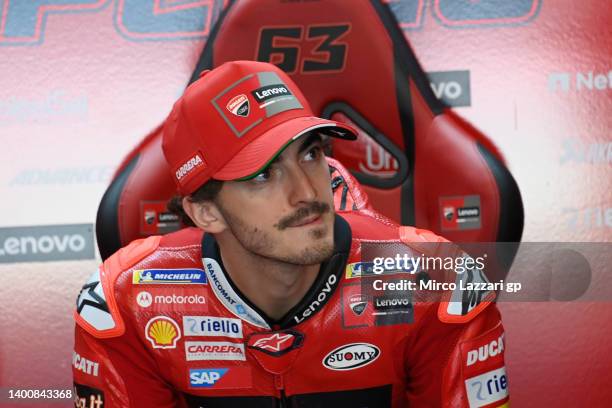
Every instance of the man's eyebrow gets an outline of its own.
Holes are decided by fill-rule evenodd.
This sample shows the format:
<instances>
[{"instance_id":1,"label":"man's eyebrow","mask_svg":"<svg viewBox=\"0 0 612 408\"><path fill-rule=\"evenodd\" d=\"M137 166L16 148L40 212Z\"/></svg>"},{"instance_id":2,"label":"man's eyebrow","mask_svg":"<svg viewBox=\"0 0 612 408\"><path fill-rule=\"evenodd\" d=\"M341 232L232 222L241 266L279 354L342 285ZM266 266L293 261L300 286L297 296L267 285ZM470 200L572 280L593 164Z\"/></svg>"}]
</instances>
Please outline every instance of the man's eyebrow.
<instances>
[{"instance_id":1,"label":"man's eyebrow","mask_svg":"<svg viewBox=\"0 0 612 408\"><path fill-rule=\"evenodd\" d=\"M314 144L318 142L322 142L322 138L318 132L310 132L310 133L302 143L298 151L298 153L302 153Z\"/></svg>"},{"instance_id":2,"label":"man's eyebrow","mask_svg":"<svg viewBox=\"0 0 612 408\"><path fill-rule=\"evenodd\" d=\"M322 138L319 134L314 132L310 132L302 142L299 148L298 153L299 154L305 151L309 148L316 143L322 143ZM270 165L280 162L282 159L282 154L281 153L270 162Z\"/></svg>"}]
</instances>

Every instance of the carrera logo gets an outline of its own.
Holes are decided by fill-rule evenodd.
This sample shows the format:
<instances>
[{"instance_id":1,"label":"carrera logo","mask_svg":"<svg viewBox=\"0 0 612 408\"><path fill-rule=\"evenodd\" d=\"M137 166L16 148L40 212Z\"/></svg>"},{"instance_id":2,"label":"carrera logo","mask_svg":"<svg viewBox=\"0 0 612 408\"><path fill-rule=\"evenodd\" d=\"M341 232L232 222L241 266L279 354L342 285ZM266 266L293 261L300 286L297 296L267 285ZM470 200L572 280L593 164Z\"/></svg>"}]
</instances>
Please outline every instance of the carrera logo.
<instances>
[{"instance_id":1,"label":"carrera logo","mask_svg":"<svg viewBox=\"0 0 612 408\"><path fill-rule=\"evenodd\" d=\"M231 99L226 106L229 111L235 115L241 117L247 117L250 111L249 106L249 101L246 95L240 94Z\"/></svg>"},{"instance_id":2,"label":"carrera logo","mask_svg":"<svg viewBox=\"0 0 612 408\"><path fill-rule=\"evenodd\" d=\"M264 102L267 100L281 96L287 96L292 94L284 84L274 84L259 88L253 91L252 94L258 103Z\"/></svg>"},{"instance_id":3,"label":"carrera logo","mask_svg":"<svg viewBox=\"0 0 612 408\"><path fill-rule=\"evenodd\" d=\"M292 330L288 330L283 332L269 333L256 333L251 335L248 340L248 346L249 348L258 350L273 356L280 356L294 349L298 348L302 345L304 336L299 332Z\"/></svg>"},{"instance_id":4,"label":"carrera logo","mask_svg":"<svg viewBox=\"0 0 612 408\"><path fill-rule=\"evenodd\" d=\"M482 362L486 361L490 357L494 357L504 352L504 335L502 334L498 339L492 341L486 345L478 347L478 349L470 350L467 354L467 358L466 365L470 366L478 362Z\"/></svg>"},{"instance_id":5,"label":"carrera logo","mask_svg":"<svg viewBox=\"0 0 612 408\"><path fill-rule=\"evenodd\" d=\"M197 154L191 158L186 162L176 171L175 175L178 181L183 178L195 169L204 165L204 161L199 154Z\"/></svg>"},{"instance_id":6,"label":"carrera logo","mask_svg":"<svg viewBox=\"0 0 612 408\"><path fill-rule=\"evenodd\" d=\"M301 316L298 315L294 316L294 320L296 323L300 323L310 316L320 308L327 301L328 297L331 293L336 285L338 281L336 275L330 274L327 279L323 287L318 294L315 300L314 299L306 309L302 311Z\"/></svg>"},{"instance_id":7,"label":"carrera logo","mask_svg":"<svg viewBox=\"0 0 612 408\"><path fill-rule=\"evenodd\" d=\"M354 343L339 347L330 352L323 360L323 365L330 370L350 370L359 368L370 364L376 360L380 355L380 349L372 344L364 343Z\"/></svg>"},{"instance_id":8,"label":"carrera logo","mask_svg":"<svg viewBox=\"0 0 612 408\"><path fill-rule=\"evenodd\" d=\"M239 343L225 342L197 342L189 341L185 343L186 359L187 361L210 360L230 360L245 361L245 356L244 345Z\"/></svg>"}]
</instances>

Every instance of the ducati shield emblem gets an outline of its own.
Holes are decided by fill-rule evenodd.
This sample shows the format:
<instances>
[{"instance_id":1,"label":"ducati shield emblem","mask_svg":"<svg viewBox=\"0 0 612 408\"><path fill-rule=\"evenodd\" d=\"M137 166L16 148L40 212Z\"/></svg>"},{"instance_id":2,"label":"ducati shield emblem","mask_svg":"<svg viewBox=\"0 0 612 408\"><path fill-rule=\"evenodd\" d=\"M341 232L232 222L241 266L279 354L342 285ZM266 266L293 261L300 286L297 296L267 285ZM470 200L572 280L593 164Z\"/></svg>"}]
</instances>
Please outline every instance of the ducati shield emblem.
<instances>
[{"instance_id":1,"label":"ducati shield emblem","mask_svg":"<svg viewBox=\"0 0 612 408\"><path fill-rule=\"evenodd\" d=\"M349 300L349 305L354 314L358 316L362 315L365 310L367 306L367 298L364 297L366 296L358 295L354 295L356 296L352 296Z\"/></svg>"},{"instance_id":2,"label":"ducati shield emblem","mask_svg":"<svg viewBox=\"0 0 612 408\"><path fill-rule=\"evenodd\" d=\"M245 94L240 94L231 99L226 106L229 111L235 115L241 117L247 117L250 111L249 100Z\"/></svg>"},{"instance_id":3,"label":"ducati shield emblem","mask_svg":"<svg viewBox=\"0 0 612 408\"><path fill-rule=\"evenodd\" d=\"M454 213L455 209L452 207L444 207L443 212L445 218L449 221L451 221L453 218Z\"/></svg>"}]
</instances>

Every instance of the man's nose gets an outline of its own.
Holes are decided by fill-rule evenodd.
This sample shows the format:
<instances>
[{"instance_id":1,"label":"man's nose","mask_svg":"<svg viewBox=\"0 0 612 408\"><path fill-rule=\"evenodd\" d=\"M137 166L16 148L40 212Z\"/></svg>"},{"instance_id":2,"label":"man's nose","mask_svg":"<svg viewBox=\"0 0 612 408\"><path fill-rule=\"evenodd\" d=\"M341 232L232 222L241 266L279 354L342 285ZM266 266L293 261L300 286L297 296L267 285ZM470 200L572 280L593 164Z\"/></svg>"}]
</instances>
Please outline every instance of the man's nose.
<instances>
[{"instance_id":1,"label":"man's nose","mask_svg":"<svg viewBox=\"0 0 612 408\"><path fill-rule=\"evenodd\" d=\"M309 175L299 166L296 166L290 170L291 176L289 182L289 187L291 191L290 196L290 204L295 206L305 202L311 202L315 200L317 196L317 192Z\"/></svg>"}]
</instances>

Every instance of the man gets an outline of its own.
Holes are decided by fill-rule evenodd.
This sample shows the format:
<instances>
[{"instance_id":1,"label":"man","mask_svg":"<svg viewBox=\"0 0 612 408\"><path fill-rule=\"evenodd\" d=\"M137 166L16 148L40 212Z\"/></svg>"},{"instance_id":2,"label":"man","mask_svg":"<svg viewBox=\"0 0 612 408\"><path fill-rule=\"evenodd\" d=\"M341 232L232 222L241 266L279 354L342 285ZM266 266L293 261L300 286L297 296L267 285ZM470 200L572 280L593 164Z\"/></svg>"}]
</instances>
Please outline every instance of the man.
<instances>
[{"instance_id":1,"label":"man","mask_svg":"<svg viewBox=\"0 0 612 408\"><path fill-rule=\"evenodd\" d=\"M503 329L490 293L452 291L441 296L403 289L376 291L376 285L433 280L438 271L405 266L372 275L372 255L411 254L419 256L454 253L461 261L467 258L432 233L394 224L374 215L356 211L335 213L329 166L322 152L326 137L355 138L355 131L347 125L314 117L302 93L282 71L267 63L237 61L206 72L177 101L164 126L163 150L182 198L179 205L195 226L172 234L133 242L108 259L84 286L77 301L75 350L73 360L77 407L304 407L501 406L509 399L503 357ZM451 280L472 282L482 271L471 270L460 275L453 270Z\"/></svg>"}]
</instances>

